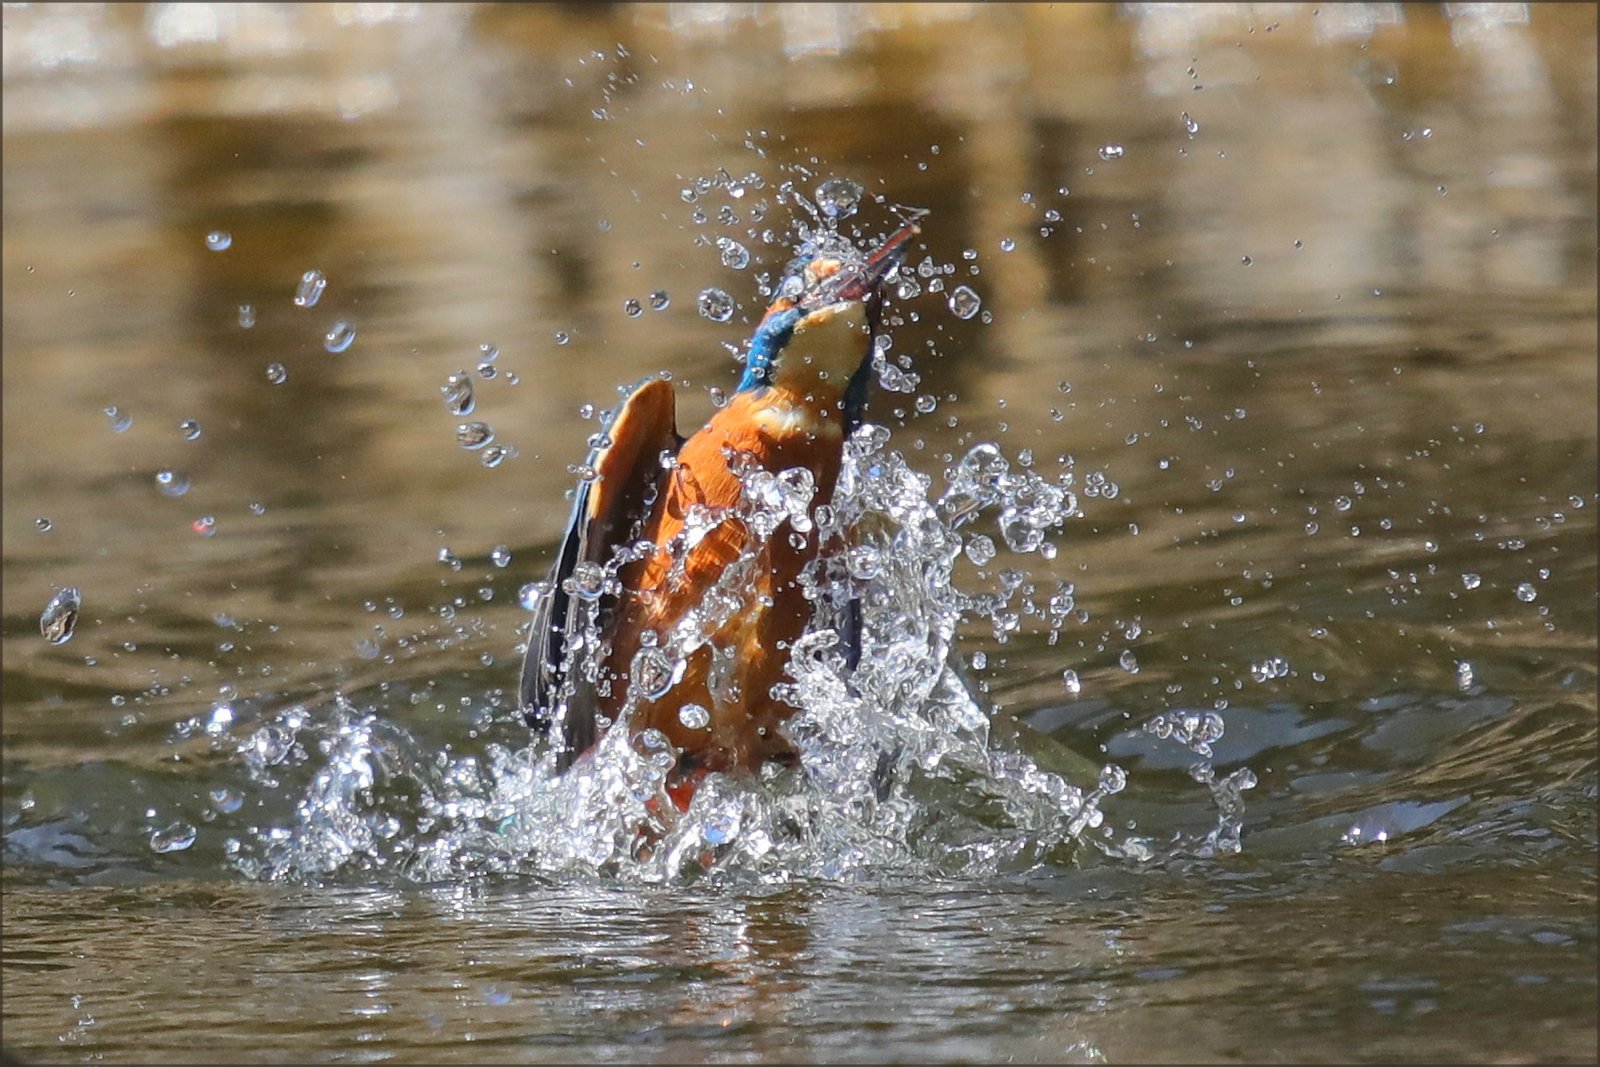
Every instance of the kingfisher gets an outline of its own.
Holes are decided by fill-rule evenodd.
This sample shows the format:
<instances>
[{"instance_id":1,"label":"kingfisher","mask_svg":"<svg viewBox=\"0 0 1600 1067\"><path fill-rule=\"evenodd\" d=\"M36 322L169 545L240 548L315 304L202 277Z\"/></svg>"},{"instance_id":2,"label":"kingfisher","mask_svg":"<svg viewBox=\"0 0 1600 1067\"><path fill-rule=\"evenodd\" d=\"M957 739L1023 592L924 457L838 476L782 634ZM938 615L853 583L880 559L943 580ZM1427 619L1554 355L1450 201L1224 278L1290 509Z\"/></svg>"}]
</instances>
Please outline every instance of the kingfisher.
<instances>
[{"instance_id":1,"label":"kingfisher","mask_svg":"<svg viewBox=\"0 0 1600 1067\"><path fill-rule=\"evenodd\" d=\"M802 571L824 551L814 512L832 499L847 438L861 422L872 373L872 352L887 283L903 259L925 212L916 211L866 255L832 228L809 235L784 273L751 339L738 389L704 426L685 439L677 433L674 388L661 375L629 387L593 443L561 545L533 619L518 693L528 726L553 735L558 773L588 756L607 729L625 719L631 736L658 730L676 753L665 787L678 809L686 812L698 783L710 772L749 773L768 763L794 764L799 753L778 727L798 710L771 692L783 680L791 649L810 623L811 605L800 584ZM809 473L811 499L768 531L755 529L740 505L752 473L802 487Z\"/></svg>"}]
</instances>

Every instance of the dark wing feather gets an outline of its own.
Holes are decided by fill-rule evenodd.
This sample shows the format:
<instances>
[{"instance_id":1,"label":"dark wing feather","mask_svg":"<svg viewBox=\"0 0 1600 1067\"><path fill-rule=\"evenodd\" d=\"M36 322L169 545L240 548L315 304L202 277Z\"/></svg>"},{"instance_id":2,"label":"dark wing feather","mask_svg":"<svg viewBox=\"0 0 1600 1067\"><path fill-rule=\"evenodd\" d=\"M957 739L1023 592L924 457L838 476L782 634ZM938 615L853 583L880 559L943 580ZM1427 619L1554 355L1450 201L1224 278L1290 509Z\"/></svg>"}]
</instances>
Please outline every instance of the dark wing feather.
<instances>
[{"instance_id":1,"label":"dark wing feather","mask_svg":"<svg viewBox=\"0 0 1600 1067\"><path fill-rule=\"evenodd\" d=\"M579 485L570 519L550 575L550 588L535 611L518 692L523 715L531 728L548 730L557 716L567 667L566 636L579 620L579 604L573 602L562 586L578 562L606 563L644 516L645 502L655 498L667 473L659 460L663 451L675 454L682 442L675 429L675 393L670 383L653 377L635 385L624 397L602 431L611 443L591 451L587 462L597 476ZM598 707L595 692L579 677L567 695L557 769L564 770L596 741Z\"/></svg>"}]
</instances>

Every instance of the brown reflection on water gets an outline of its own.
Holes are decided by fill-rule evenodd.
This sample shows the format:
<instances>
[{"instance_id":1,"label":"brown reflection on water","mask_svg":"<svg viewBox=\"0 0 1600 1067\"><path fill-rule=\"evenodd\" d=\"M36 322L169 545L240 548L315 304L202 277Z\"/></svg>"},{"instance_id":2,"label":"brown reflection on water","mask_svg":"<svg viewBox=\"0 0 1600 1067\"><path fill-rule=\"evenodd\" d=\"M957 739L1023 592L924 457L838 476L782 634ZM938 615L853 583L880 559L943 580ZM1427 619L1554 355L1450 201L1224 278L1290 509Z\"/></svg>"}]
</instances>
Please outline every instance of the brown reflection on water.
<instances>
[{"instance_id":1,"label":"brown reflection on water","mask_svg":"<svg viewBox=\"0 0 1600 1067\"><path fill-rule=\"evenodd\" d=\"M679 379L681 426L704 419L760 304L755 278L786 260L790 219L775 186L848 174L891 202L931 208L926 253L977 289L992 320L957 321L933 292L911 302L894 336L939 407L912 417L913 395L878 393L871 409L923 471L982 439L1112 473L1122 495L1092 502L1037 579L1071 578L1094 618L1059 647L1014 642L990 692L1026 710L1060 703L1063 664L1083 674L1086 698L1128 691L1124 714L1235 696L1253 657L1288 651L1302 674L1272 693L1316 715L1400 686L1451 688L1458 658L1499 656L1517 704L1496 732L1440 740L1411 784L1480 797L1551 774L1592 783L1594 613L1596 18L1592 5L7 5L4 12L3 433L6 794L71 795L78 778L35 787L28 774L96 762L101 800L148 865L136 821L150 797L114 791L127 766L170 770L162 788L203 793L214 763L172 764L166 729L231 686L276 697L447 676L479 694L513 677L517 586L542 573L585 440L618 385L667 368ZM1018 1024L958 1033L929 1052L949 1058L1091 1056L1078 1013L1110 1011L1095 1039L1119 1059L1170 1053L1170 1036L1112 994L1146 980L1101 933L952 919L944 901L910 934L868 903L786 896L662 917L605 911L589 958L539 959L572 943L569 912L525 914L409 897L323 913L239 887L110 902L157 920L123 925L95 899L96 947L135 991L199 941L253 951L254 975L214 957L227 991L189 1018L218 1036L264 983L274 995L240 1040L281 1041L280 1025L351 1052L373 1039L466 1056L460 1034L526 1040L531 997L551 1048L693 1057L732 1018L728 1055L790 1055L790 1027L814 1023L812 1047L849 1055L852 1031L914 1034L890 1009L959 1014L961 967L1004 988L985 1008ZM1151 970L1186 969L1158 1018L1224 1019L1203 1046L1215 1056L1325 1055L1332 1023L1360 1030L1355 977L1283 1052L1248 1010L1276 993L1215 976L1216 938L1261 937L1261 961L1296 960L1303 929L1331 920L1365 961L1380 952L1353 895L1223 937L1187 903L1147 944ZM96 1045L59 1007L84 979L69 906L42 889L5 913L41 942L25 1008L6 1008L29 1048ZM521 454L490 470L458 445L438 388L490 342L502 352L473 413ZM1549 998L1557 1050L1592 1049L1593 984ZM38 637L37 611L65 583L85 593L79 635L57 648ZM130 993L116 1025L160 1050L187 1047ZM720 168L765 179L740 197L680 194ZM730 325L697 316L694 294L716 284L740 301ZM1125 619L1146 623L1138 677L1115 666ZM723 268L711 239L726 233L751 246L749 271ZM314 309L291 306L297 280L317 268L330 282ZM1548 564L1555 574L1524 612L1509 591ZM162 498L152 476L172 466L193 477L187 496ZM437 609L492 583L492 597L451 622ZM349 352L326 353L322 336L342 319L359 331ZM1260 769L1286 807L1301 768ZM190 939L166 922L169 904L207 916ZM623 305L660 289L672 306L629 318ZM1570 863L1542 881L1592 884L1593 868ZM1353 741L1326 774L1369 769ZM1333 502L1359 482L1369 494L1342 520ZM349 969L365 953L394 961L395 975ZM445 935L464 928L489 939L477 956ZM559 1026L586 1011L609 1012L576 1037ZM1460 599L1466 571L1483 575L1484 599ZM386 663L357 649L379 624ZM484 560L496 544L516 555L505 573ZM1493 1019L1482 984L1464 1015ZM112 433L108 405L132 413L131 430ZM436 562L444 545L469 562L458 574ZM481 965L494 982L449 985Z\"/></svg>"}]
</instances>

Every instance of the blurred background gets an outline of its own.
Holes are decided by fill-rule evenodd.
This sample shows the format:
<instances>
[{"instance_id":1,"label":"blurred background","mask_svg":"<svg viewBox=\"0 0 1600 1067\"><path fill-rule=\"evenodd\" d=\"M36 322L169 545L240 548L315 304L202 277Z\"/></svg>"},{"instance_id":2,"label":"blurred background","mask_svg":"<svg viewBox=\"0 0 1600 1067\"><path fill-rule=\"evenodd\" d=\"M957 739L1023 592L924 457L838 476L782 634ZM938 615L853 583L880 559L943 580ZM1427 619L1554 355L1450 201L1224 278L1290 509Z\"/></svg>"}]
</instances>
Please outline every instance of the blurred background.
<instances>
[{"instance_id":1,"label":"blurred background","mask_svg":"<svg viewBox=\"0 0 1600 1067\"><path fill-rule=\"evenodd\" d=\"M465 1034L498 1036L500 1055L843 1056L1170 1058L1174 1033L1197 1058L1593 1058L1595 997L1596 13L1592 4L5 4L3 15L4 813L7 1043L30 1056L155 1055L189 1046L304 1052L308 1027L333 1047L454 1056ZM794 236L784 183L805 194L835 175L864 184L863 232L886 230L894 203L930 208L922 250L947 287L905 302L894 342L918 380L877 391L870 416L933 478L977 441L1078 473L1084 516L1066 524L1055 559L1000 557L1040 583L1072 581L1080 613L1053 643L1035 621L973 624L961 649L997 712L1131 774L1110 818L1156 836L1203 832L1217 814L1185 769L1192 755L1137 728L1172 707L1219 710L1229 726L1215 765L1257 774L1238 862L1159 882L1118 870L1092 886L972 908L918 897L917 959L972 977L930 992L895 947L806 956L818 945L870 945L906 913L898 897L705 904L708 924L752 906L800 942L701 939L684 958L591 930L610 966L681 979L698 991L664 1017L521 972L517 952L567 936L568 913L548 903L291 895L243 881L223 846L295 797L252 794L219 737L245 736L274 709L344 693L431 747L513 742L520 590L547 568L585 441L620 384L670 369L684 427L707 417ZM371 977L350 960L403 945L419 952L417 973L378 966L399 1022L359 1020ZM519 933L465 950L480 971L446 1004L434 984L466 965L447 946L511 913ZM187 967L128 933L173 914L229 951L179 942ZM39 612L67 585L83 597L71 640L43 639ZM1015 971L960 938L968 923L1015 935ZM476 392L470 416L446 409L440 387L463 371ZM1219 957L1250 959L1257 981L1232 986L1206 968ZM232 1023L194 1021L195 984L213 990ZM317 997L295 996L298 951L327 978ZM982 313L960 319L945 300L957 283L978 293ZM735 299L728 322L698 310L708 287ZM547 1019L565 1019L567 1044L532 1045ZM1073 940L1037 926L1070 909ZM804 957L799 990L767 994ZM212 928L217 911L273 921ZM1302 958L1312 928L1328 939L1316 961Z\"/></svg>"}]
</instances>

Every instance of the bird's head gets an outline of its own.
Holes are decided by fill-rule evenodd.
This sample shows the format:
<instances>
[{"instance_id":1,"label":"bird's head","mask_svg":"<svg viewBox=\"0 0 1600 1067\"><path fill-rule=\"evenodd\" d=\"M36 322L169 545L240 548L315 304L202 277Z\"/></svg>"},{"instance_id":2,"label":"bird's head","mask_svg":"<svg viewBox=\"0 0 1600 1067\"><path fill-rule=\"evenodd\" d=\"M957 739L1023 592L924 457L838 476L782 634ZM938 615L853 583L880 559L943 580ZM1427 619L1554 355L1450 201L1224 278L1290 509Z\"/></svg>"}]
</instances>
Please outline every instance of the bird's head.
<instances>
[{"instance_id":1,"label":"bird's head","mask_svg":"<svg viewBox=\"0 0 1600 1067\"><path fill-rule=\"evenodd\" d=\"M920 232L918 212L865 255L846 238L828 230L809 238L785 270L774 297L753 337L740 389L754 389L785 380L806 386L819 381L832 381L841 391L871 353L871 340L885 280L904 259L909 241Z\"/></svg>"}]
</instances>

